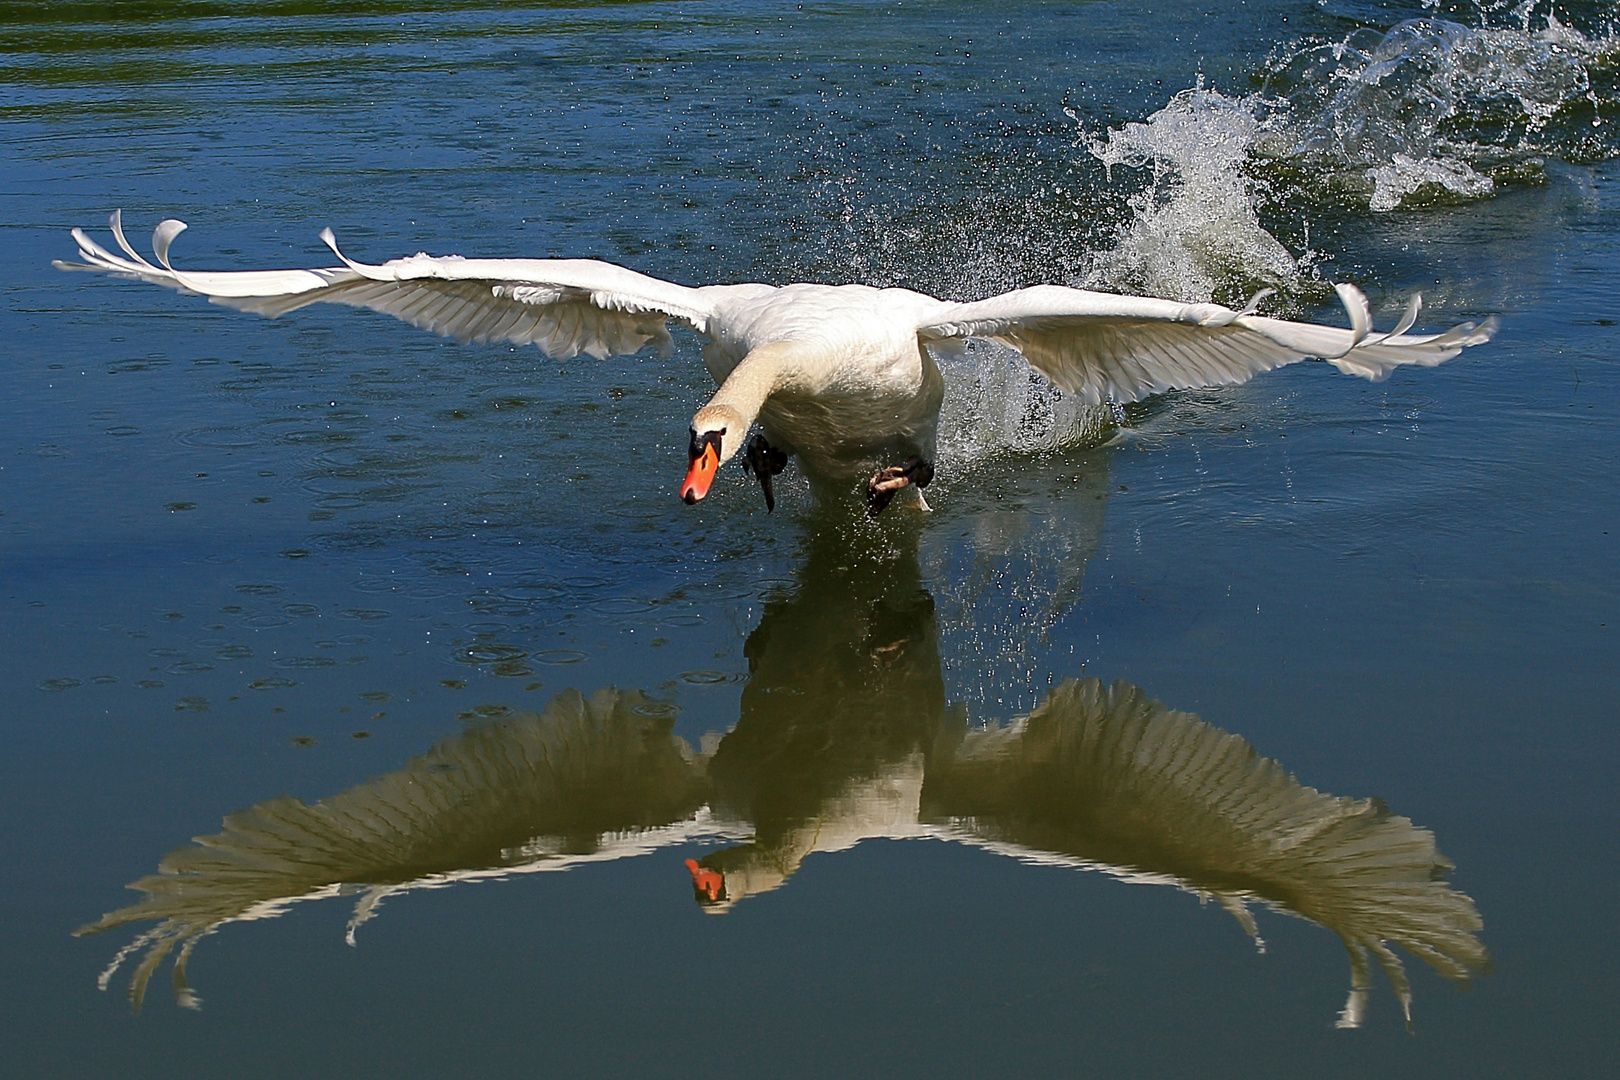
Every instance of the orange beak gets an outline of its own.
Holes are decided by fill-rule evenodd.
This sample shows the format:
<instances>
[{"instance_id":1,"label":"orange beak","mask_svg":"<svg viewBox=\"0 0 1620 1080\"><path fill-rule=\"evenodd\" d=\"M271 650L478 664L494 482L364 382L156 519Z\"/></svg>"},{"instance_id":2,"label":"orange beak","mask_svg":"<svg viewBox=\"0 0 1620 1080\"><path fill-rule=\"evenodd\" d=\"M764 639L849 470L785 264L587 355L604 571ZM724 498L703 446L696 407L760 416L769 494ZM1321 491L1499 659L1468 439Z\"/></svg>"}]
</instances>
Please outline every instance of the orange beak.
<instances>
[{"instance_id":1,"label":"orange beak","mask_svg":"<svg viewBox=\"0 0 1620 1080\"><path fill-rule=\"evenodd\" d=\"M684 862L692 877L695 893L713 903L719 900L724 888L724 876L718 872L701 866L696 860L688 859Z\"/></svg>"},{"instance_id":2,"label":"orange beak","mask_svg":"<svg viewBox=\"0 0 1620 1080\"><path fill-rule=\"evenodd\" d=\"M705 438L701 444L694 444L689 469L680 491L681 499L689 505L703 499L707 494L719 467L719 437Z\"/></svg>"}]
</instances>

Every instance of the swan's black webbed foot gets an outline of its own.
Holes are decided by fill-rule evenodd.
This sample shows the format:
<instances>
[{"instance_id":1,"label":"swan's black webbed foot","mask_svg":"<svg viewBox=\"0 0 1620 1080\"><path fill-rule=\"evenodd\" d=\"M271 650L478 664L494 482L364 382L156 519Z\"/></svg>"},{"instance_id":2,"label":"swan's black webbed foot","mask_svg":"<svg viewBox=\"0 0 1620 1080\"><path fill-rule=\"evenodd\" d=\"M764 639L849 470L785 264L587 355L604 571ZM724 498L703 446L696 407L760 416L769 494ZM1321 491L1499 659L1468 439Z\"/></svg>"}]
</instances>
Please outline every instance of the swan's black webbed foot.
<instances>
[{"instance_id":1,"label":"swan's black webbed foot","mask_svg":"<svg viewBox=\"0 0 1620 1080\"><path fill-rule=\"evenodd\" d=\"M869 515L875 518L884 510L897 492L908 486L926 487L933 478L934 470L932 464L914 455L902 465L879 470L869 481L867 487L867 503Z\"/></svg>"},{"instance_id":2,"label":"swan's black webbed foot","mask_svg":"<svg viewBox=\"0 0 1620 1080\"><path fill-rule=\"evenodd\" d=\"M773 511L775 503L772 478L784 470L788 460L787 454L769 444L763 435L756 433L745 446L745 465L760 481L768 512Z\"/></svg>"}]
</instances>

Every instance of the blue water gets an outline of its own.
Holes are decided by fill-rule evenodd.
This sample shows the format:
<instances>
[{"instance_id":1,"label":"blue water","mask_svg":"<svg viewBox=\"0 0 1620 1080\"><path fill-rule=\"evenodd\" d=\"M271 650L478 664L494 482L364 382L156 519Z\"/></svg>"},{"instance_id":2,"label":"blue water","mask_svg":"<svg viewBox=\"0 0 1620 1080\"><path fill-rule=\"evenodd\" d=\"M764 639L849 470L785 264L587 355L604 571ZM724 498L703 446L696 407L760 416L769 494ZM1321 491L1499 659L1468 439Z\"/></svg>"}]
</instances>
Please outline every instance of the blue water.
<instances>
[{"instance_id":1,"label":"blue water","mask_svg":"<svg viewBox=\"0 0 1620 1080\"><path fill-rule=\"evenodd\" d=\"M1260 88L1271 59L1433 11L1394 3L1119 4L419 5L10 5L0 16L0 365L0 671L6 873L0 879L0 1050L20 1076L654 1075L1594 1076L1615 1056L1617 586L1620 278L1613 45L1580 54L1589 84L1534 130L1471 83L1473 126L1435 153L1495 179L1485 197L1425 188L1388 213L1368 208L1367 161L1255 150L1238 196L1303 268L1283 284L1291 313L1337 322L1322 281L1357 281L1387 327L1410 292L1424 291L1426 328L1500 314L1498 338L1441 367L1367 384L1306 363L1234 388L1162 396L1098 437L1033 451L985 416L1017 414L1024 384L964 369L929 516L888 513L876 526L814 504L790 471L774 515L733 469L697 508L676 500L691 413L711 391L689 334L671 356L551 362L533 350L448 343L368 312L313 307L270 322L152 288L49 268L120 206L133 241L169 215L192 224L172 252L180 268L328 265L315 233L330 224L354 258L431 253L601 257L683 283L854 279L966 297L1097 273L1096 253L1139 243L1153 169L1105 168L1088 146L1201 84L1236 101ZM1433 894L1481 919L1465 994L1411 954L1412 1022L1375 964L1359 1030L1336 1029L1352 978L1334 920L1280 887L1273 851L1233 861L1198 814L1149 785L1145 748L1116 800L1101 771L998 773L968 749L1025 713L1079 725L1054 689L1070 679L1119 680L1181 714L1164 738L1237 738L1302 786L1341 798L1442 853ZM603 766L575 787L524 765L425 817L392 816L384 837L336 854L297 831L202 931L177 996L168 957L132 1008L133 954L98 993L97 975L152 922L72 935L144 895L124 889L223 820L280 797L351 808L458 778L471 751L554 735L570 700L611 686L657 773ZM684 859L751 868L758 889L714 915L695 902ZM1265 277L1249 246L1214 277L1224 300ZM1582 4L1556 17L1602 43L1609 8ZM1438 12L1463 27L1521 27L1463 4ZM355 902L379 885L393 891L344 944ZM1264 950L1217 901L1248 897Z\"/></svg>"}]
</instances>

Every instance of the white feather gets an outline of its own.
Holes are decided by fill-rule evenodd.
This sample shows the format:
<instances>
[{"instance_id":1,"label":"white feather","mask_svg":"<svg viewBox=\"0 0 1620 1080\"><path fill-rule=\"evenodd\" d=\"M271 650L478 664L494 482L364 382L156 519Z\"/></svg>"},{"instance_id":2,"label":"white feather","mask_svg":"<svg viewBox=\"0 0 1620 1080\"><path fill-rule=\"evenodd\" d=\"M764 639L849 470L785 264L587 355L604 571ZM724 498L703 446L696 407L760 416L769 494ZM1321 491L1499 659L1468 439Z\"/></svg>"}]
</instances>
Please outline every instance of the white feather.
<instances>
[{"instance_id":1,"label":"white feather","mask_svg":"<svg viewBox=\"0 0 1620 1080\"><path fill-rule=\"evenodd\" d=\"M113 233L130 258L115 257L79 230L72 231L84 263L56 262L58 268L101 270L203 295L220 304L273 317L313 303L330 301L389 313L415 326L465 341L507 340L517 344L535 344L554 357L567 359L583 352L596 357L635 352L649 343L667 351L670 341L665 320L674 317L704 331L712 307L700 291L665 282L613 265L590 260L468 259L419 255L379 265L363 264L344 256L328 228L320 236L344 264L340 267L262 271L177 271L169 261L169 248L186 224L174 219L164 220L153 234L156 266L136 254L123 235L120 214L113 215Z\"/></svg>"},{"instance_id":2,"label":"white feather","mask_svg":"<svg viewBox=\"0 0 1620 1080\"><path fill-rule=\"evenodd\" d=\"M1394 333L1373 337L1366 297L1350 284L1335 286L1351 320L1350 330L1286 321L1252 314L1259 295L1242 312L1211 304L1186 304L1043 285L951 308L943 318L918 330L925 343L952 337L985 337L1015 348L1060 387L1091 403L1131 401L1168 390L1244 382L1260 372L1318 356L1344 372L1378 380L1403 363L1430 367L1492 337L1496 323L1464 324L1445 334L1425 337L1403 336L1417 316L1413 306Z\"/></svg>"},{"instance_id":3,"label":"white feather","mask_svg":"<svg viewBox=\"0 0 1620 1080\"><path fill-rule=\"evenodd\" d=\"M1086 403L1128 402L1168 390L1240 383L1261 372L1316 356L1347 373L1380 380L1401 365L1432 366L1492 337L1496 322L1466 323L1440 335L1409 336L1420 306L1415 298L1393 332L1375 336L1366 297L1351 284L1335 286L1349 316L1349 329L1266 318L1256 313L1262 291L1243 310L1041 285L970 303L950 303L904 289L796 284L684 287L595 260L485 259L420 254L373 265L345 256L329 228L320 235L342 264L336 267L240 272L178 271L170 264L169 247L186 225L170 218L153 233L157 266L133 252L115 212L110 225L127 258L112 254L75 228L73 234L84 263L56 263L63 268L100 270L207 296L214 302L273 317L319 301L369 308L456 340L533 344L553 358L631 354L650 344L667 353L671 318L711 338L703 357L720 390L694 418L693 431L722 433L721 461L735 454L756 419L773 445L795 454L812 477L840 483L915 456L933 460L943 380L926 351L976 336L1014 347L1061 389Z\"/></svg>"}]
</instances>

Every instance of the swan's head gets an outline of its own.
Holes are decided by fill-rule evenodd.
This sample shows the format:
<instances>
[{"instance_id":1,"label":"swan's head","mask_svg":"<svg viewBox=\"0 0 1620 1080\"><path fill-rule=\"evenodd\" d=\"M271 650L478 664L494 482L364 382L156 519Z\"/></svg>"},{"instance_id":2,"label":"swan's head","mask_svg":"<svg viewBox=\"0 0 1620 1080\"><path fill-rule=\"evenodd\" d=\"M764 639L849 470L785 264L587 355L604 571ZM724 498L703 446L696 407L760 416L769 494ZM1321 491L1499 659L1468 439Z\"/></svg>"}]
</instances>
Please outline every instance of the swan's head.
<instances>
[{"instance_id":1,"label":"swan's head","mask_svg":"<svg viewBox=\"0 0 1620 1080\"><path fill-rule=\"evenodd\" d=\"M712 852L701 862L689 858L685 863L691 879L695 899L704 914L723 915L748 896L768 892L781 887L798 866L799 855L780 849L762 849L753 843Z\"/></svg>"},{"instance_id":2,"label":"swan's head","mask_svg":"<svg viewBox=\"0 0 1620 1080\"><path fill-rule=\"evenodd\" d=\"M703 866L693 859L686 859L685 864L692 878L695 898L701 904L709 905L721 903L727 899L724 875L716 870Z\"/></svg>"},{"instance_id":3,"label":"swan's head","mask_svg":"<svg viewBox=\"0 0 1620 1080\"><path fill-rule=\"evenodd\" d=\"M693 504L706 496L719 467L738 452L748 426L739 412L728 405L707 406L696 413L692 419L689 468L680 490L681 498L688 504Z\"/></svg>"}]
</instances>

